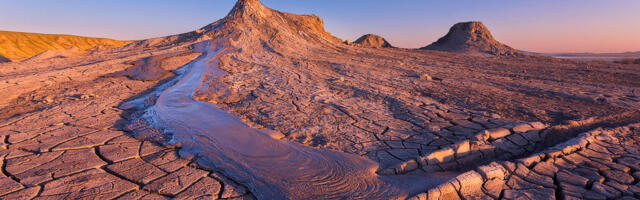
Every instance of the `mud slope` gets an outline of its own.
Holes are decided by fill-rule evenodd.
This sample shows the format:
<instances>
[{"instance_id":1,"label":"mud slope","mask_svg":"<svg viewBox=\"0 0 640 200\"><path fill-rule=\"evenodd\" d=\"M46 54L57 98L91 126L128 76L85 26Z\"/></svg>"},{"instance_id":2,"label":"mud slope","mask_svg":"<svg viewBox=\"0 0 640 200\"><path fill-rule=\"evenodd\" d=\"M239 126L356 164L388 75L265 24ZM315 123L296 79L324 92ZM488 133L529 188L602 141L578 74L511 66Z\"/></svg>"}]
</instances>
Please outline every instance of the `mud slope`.
<instances>
[{"instance_id":1,"label":"mud slope","mask_svg":"<svg viewBox=\"0 0 640 200\"><path fill-rule=\"evenodd\" d=\"M197 154L199 163L224 172L227 176L245 183L259 199L273 199L286 197L292 199L381 198L400 198L423 190L428 186L440 183L450 176L445 173L418 176L380 177L375 173L377 165L370 160L355 155L325 150L321 150L295 143L279 140L271 135L272 132L253 129L234 117L217 108L212 104L194 100L192 95L206 70L210 70L216 78L225 74L215 67L215 48L206 43L202 47L205 52L202 58L189 65L190 71L177 83L163 92L158 98L155 105L147 110L149 121L154 121L157 126L173 132L170 144L181 144L181 155ZM224 47L219 51L225 51Z\"/></svg>"}]
</instances>

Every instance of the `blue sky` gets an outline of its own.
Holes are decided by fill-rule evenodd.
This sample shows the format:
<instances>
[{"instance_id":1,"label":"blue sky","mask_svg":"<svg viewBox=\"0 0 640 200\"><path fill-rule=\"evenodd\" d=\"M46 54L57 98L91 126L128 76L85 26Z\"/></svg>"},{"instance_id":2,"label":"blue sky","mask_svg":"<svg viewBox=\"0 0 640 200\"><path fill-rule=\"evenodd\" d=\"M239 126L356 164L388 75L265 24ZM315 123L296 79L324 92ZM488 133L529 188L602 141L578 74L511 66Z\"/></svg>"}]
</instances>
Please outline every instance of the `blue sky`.
<instances>
[{"instance_id":1,"label":"blue sky","mask_svg":"<svg viewBox=\"0 0 640 200\"><path fill-rule=\"evenodd\" d=\"M498 40L519 49L542 52L609 52L640 51L640 0L565 0L561 1L551 0L458 0L444 1L410 0L262 0L265 5L282 11L307 14L315 14L323 18L327 30L340 38L354 40L365 33L375 33L383 36L396 46L412 48L427 45L445 34L450 26L457 22L474 20L484 22L490 29ZM234 4L235 0L58 0L0 0L0 30L47 33L69 34L120 39L124 40L149 38L191 31L224 17Z\"/></svg>"}]
</instances>

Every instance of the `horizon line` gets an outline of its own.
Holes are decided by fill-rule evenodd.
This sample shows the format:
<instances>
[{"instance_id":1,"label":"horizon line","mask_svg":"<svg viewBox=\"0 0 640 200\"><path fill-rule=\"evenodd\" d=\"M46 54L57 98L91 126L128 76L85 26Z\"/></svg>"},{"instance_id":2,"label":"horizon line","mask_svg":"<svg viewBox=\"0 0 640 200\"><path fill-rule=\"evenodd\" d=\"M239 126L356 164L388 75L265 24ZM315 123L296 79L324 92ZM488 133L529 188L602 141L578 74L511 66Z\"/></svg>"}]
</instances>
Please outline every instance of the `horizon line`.
<instances>
[{"instance_id":1,"label":"horizon line","mask_svg":"<svg viewBox=\"0 0 640 200\"><path fill-rule=\"evenodd\" d=\"M79 35L71 33L54 33L32 32L22 31L4 30L0 30L0 32L8 32L19 33L34 34L55 35L66 36L70 36L90 38L103 39L109 39L113 40L129 42L134 41L139 41L151 39L176 35L187 33L192 31L190 31L180 33L176 33L167 35L154 37L139 39L119 39L111 37L97 36ZM613 54L636 53L640 53L640 49L636 51L610 52L598 52L578 51L556 52L547 52L533 51L516 48L513 49L527 53L550 54ZM396 48L407 49L420 49L421 47L412 48L406 47L393 46ZM346 41L346 40L337 36L331 33L330 34L332 35L342 40L342 41ZM375 33L367 33L369 34L373 34L380 35ZM361 36L367 35L366 33ZM194 31L198 29L194 29ZM496 40L500 41L499 39ZM352 39L347 39L348 40Z\"/></svg>"}]
</instances>

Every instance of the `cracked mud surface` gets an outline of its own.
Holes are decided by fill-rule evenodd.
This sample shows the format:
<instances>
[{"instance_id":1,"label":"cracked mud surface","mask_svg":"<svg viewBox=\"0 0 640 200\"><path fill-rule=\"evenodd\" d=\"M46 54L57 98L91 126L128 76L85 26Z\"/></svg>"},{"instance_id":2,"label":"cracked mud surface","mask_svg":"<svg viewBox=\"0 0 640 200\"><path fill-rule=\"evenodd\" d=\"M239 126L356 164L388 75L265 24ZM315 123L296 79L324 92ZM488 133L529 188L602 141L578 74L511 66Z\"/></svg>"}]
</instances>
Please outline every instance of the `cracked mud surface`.
<instances>
[{"instance_id":1,"label":"cracked mud surface","mask_svg":"<svg viewBox=\"0 0 640 200\"><path fill-rule=\"evenodd\" d=\"M137 42L127 47L100 51L86 56L0 64L0 154L1 160L0 199L196 199L254 199L256 189L243 180L225 175L224 169L207 166L197 160L203 156L181 153L182 146L170 143L172 135L140 121L140 111L156 104L157 95L180 79L169 71L185 73L184 66L199 56L191 44L214 39L226 47L214 63L228 75L219 78L207 72L193 95L197 100L208 101L254 128L274 130L285 135L282 139L310 148L342 152L368 160L378 166L374 173L381 177L410 176L424 178L433 173L452 173L453 179L439 181L437 185L415 185L417 191L387 198L443 199L640 199L640 156L638 140L640 70L635 66L562 60L543 57L477 57L459 54L424 50L365 48L347 45L322 30L322 21L314 17L275 12L252 0L243 0L228 17L195 32Z\"/></svg>"},{"instance_id":2,"label":"cracked mud surface","mask_svg":"<svg viewBox=\"0 0 640 200\"><path fill-rule=\"evenodd\" d=\"M26 91L8 107L1 108L3 114L0 131L2 148L0 152L2 159L2 173L0 177L0 199L192 199L196 198L213 199L252 199L251 195L246 188L218 173L200 167L190 159L181 158L175 148L162 147L154 143L133 138L121 129L127 113L116 107L122 102L143 93L157 85L158 81L136 81L121 77L102 77L112 72L130 68L124 61L133 61L158 53L177 52L185 49L178 48L165 51L124 51L104 54L105 60L80 60L49 61L28 65L4 65L3 70L15 66L15 70L5 73L13 75L2 78L16 77L16 82L21 84L31 83L31 79L47 74L60 74L56 76L50 76L50 83L34 83L28 86L39 87L34 91ZM193 57L182 58L166 63L164 67L179 67L190 61ZM32 72L32 68L41 68L43 72ZM58 62L71 63L57 68ZM85 69L85 74L72 73ZM112 59L121 61L113 65ZM80 77L67 78L68 75Z\"/></svg>"},{"instance_id":3,"label":"cracked mud surface","mask_svg":"<svg viewBox=\"0 0 640 200\"><path fill-rule=\"evenodd\" d=\"M462 174L446 183L413 197L413 199L553 199L636 199L640 193L639 176L640 163L639 150L637 139L640 133L640 124L633 124L623 127L604 129L598 129L580 134L578 137L527 157L510 161L503 161L493 162Z\"/></svg>"}]
</instances>

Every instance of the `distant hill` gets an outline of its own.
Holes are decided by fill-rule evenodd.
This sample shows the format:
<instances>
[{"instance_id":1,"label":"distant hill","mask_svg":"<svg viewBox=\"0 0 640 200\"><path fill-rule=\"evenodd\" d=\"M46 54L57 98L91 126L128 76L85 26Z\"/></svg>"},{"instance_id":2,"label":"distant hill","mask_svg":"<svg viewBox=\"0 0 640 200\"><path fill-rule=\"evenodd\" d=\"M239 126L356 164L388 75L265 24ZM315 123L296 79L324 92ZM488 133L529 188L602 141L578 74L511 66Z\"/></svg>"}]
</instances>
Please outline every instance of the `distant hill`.
<instances>
[{"instance_id":1,"label":"distant hill","mask_svg":"<svg viewBox=\"0 0 640 200\"><path fill-rule=\"evenodd\" d=\"M587 57L591 56L596 57L636 57L640 56L640 51L636 52L632 52L614 53L587 53L589 52L583 53L544 53L542 54L549 55L561 56L574 57Z\"/></svg>"},{"instance_id":2,"label":"distant hill","mask_svg":"<svg viewBox=\"0 0 640 200\"><path fill-rule=\"evenodd\" d=\"M382 37L374 34L366 34L355 41L354 44L356 44L365 47L384 48L392 48L393 46L387 41Z\"/></svg>"},{"instance_id":3,"label":"distant hill","mask_svg":"<svg viewBox=\"0 0 640 200\"><path fill-rule=\"evenodd\" d=\"M447 34L435 42L425 47L421 48L422 49L445 51L476 55L494 55L499 56L519 54L518 50L516 50L495 40L487 27L481 22L471 21L473 22L466 22L458 23L452 26Z\"/></svg>"},{"instance_id":4,"label":"distant hill","mask_svg":"<svg viewBox=\"0 0 640 200\"><path fill-rule=\"evenodd\" d=\"M627 59L636 59L640 58L640 51L636 52L611 53L587 53L589 52L583 53L540 53L523 51L523 53L540 56L548 56L558 58L577 60L590 61L596 60L609 61L621 61Z\"/></svg>"},{"instance_id":5,"label":"distant hill","mask_svg":"<svg viewBox=\"0 0 640 200\"><path fill-rule=\"evenodd\" d=\"M96 38L68 35L45 34L17 32L4 31L0 31L0 56L5 57L13 61L20 61L34 56L49 50L64 50L74 47L82 50L86 50L98 46L110 46L119 47L131 43L128 41L121 41L103 38Z\"/></svg>"}]
</instances>

